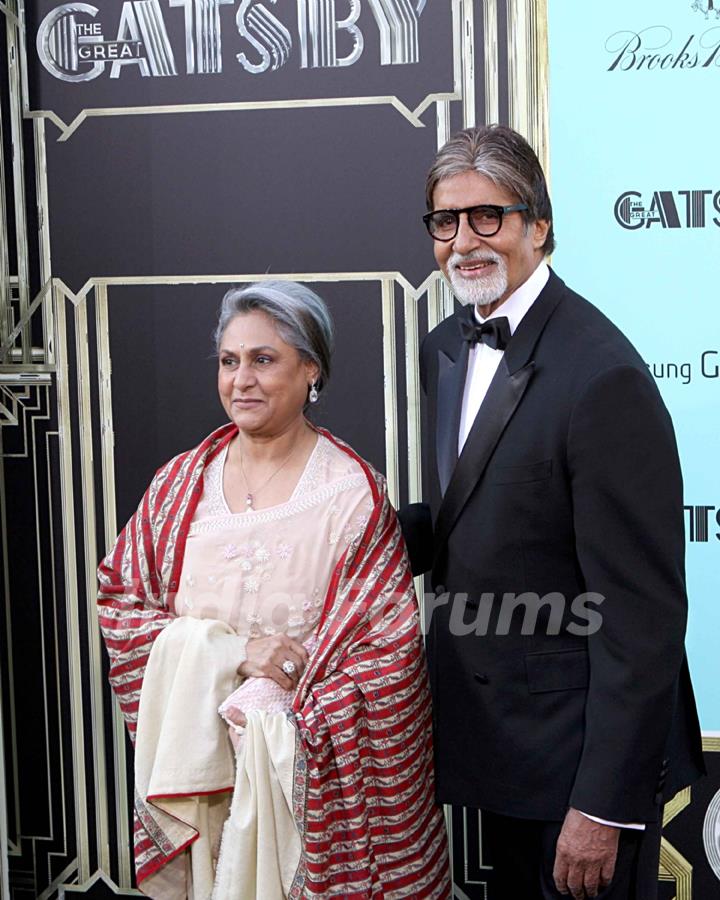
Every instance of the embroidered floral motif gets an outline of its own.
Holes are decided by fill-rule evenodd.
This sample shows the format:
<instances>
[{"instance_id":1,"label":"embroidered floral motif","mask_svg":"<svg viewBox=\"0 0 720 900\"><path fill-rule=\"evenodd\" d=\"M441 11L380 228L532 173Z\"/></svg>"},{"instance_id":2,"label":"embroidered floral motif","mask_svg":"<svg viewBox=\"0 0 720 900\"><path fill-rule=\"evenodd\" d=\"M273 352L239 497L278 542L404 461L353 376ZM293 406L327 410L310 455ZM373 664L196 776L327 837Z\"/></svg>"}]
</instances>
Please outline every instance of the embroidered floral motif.
<instances>
[{"instance_id":1,"label":"embroidered floral motif","mask_svg":"<svg viewBox=\"0 0 720 900\"><path fill-rule=\"evenodd\" d=\"M293 549L292 545L284 541L277 543L276 552L279 558L283 560L291 559L293 553Z\"/></svg>"},{"instance_id":2,"label":"embroidered floral motif","mask_svg":"<svg viewBox=\"0 0 720 900\"><path fill-rule=\"evenodd\" d=\"M203 494L197 508L195 518L200 519L225 515L230 512L225 501L222 488L222 478L224 466L228 451L229 444L221 452L205 469L204 476Z\"/></svg>"},{"instance_id":3,"label":"embroidered floral motif","mask_svg":"<svg viewBox=\"0 0 720 900\"><path fill-rule=\"evenodd\" d=\"M327 461L331 450L331 444L326 438L319 436L315 447L310 457L303 473L294 491L291 501L299 498L314 491L321 486L327 465Z\"/></svg>"},{"instance_id":4,"label":"embroidered floral motif","mask_svg":"<svg viewBox=\"0 0 720 900\"><path fill-rule=\"evenodd\" d=\"M254 555L257 560L262 563L266 562L271 558L271 554L264 545L262 545L256 549Z\"/></svg>"},{"instance_id":5,"label":"embroidered floral motif","mask_svg":"<svg viewBox=\"0 0 720 900\"><path fill-rule=\"evenodd\" d=\"M357 515L352 522L346 526L343 536L346 543L349 544L359 539L365 530L368 521L368 517L361 515Z\"/></svg>"},{"instance_id":6,"label":"embroidered floral motif","mask_svg":"<svg viewBox=\"0 0 720 900\"><path fill-rule=\"evenodd\" d=\"M373 503L366 501L357 505L348 517L347 495L367 487L367 479L358 465L340 454L326 438L321 435L289 502L265 510L231 513L224 500L222 482L226 453L218 455L206 469L201 500L190 528L190 535L217 535L216 551L217 568L204 564L202 582L195 572L196 582L217 593L222 583L238 592L230 615L249 639L282 632L301 641L318 623L325 600L325 592L319 588L309 589L305 578L313 576L305 565L297 572L290 566L312 545L313 557L325 545L325 555L331 558L339 557L346 545L364 532ZM316 516L319 529L312 536L308 532ZM290 593L275 596L281 584ZM214 584L208 570L217 572ZM302 525L293 518L305 515ZM280 605L283 609L282 621L278 617Z\"/></svg>"},{"instance_id":7,"label":"embroidered floral motif","mask_svg":"<svg viewBox=\"0 0 720 900\"><path fill-rule=\"evenodd\" d=\"M361 512L356 515L354 520L357 525L362 528L366 527L370 510L368 508L365 513Z\"/></svg>"}]
</instances>

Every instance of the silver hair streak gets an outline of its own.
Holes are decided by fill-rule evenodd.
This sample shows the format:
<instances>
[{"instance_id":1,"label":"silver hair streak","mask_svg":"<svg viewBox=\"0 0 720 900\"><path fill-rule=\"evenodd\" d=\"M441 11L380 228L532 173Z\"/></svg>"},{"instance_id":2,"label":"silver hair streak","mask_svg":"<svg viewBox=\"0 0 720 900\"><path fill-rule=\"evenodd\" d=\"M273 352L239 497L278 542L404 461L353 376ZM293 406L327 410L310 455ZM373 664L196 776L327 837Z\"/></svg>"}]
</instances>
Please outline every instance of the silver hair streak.
<instances>
[{"instance_id":1,"label":"silver hair streak","mask_svg":"<svg viewBox=\"0 0 720 900\"><path fill-rule=\"evenodd\" d=\"M315 292L300 283L289 281L267 281L243 286L234 287L227 291L222 300L217 328L214 333L215 350L219 353L222 337L226 328L236 316L254 311L264 312L272 319L282 340L297 350L304 359L314 362L319 367L319 376L316 382L317 390L323 389L329 379L334 340L332 321L326 304Z\"/></svg>"}]
</instances>

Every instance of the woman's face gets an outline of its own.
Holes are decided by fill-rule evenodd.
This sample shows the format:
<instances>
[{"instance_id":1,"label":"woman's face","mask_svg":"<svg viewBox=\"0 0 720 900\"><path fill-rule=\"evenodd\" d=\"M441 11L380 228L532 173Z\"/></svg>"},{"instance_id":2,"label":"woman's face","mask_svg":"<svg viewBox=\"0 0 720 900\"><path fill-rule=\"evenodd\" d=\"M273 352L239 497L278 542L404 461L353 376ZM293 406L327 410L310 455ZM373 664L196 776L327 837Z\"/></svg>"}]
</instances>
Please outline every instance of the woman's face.
<instances>
[{"instance_id":1,"label":"woman's face","mask_svg":"<svg viewBox=\"0 0 720 900\"><path fill-rule=\"evenodd\" d=\"M272 436L283 433L301 417L310 384L318 377L318 366L302 358L296 349L281 339L270 316L260 310L238 315L230 321L221 338L219 353L218 390L222 404L229 417L241 431L258 436Z\"/></svg>"}]
</instances>

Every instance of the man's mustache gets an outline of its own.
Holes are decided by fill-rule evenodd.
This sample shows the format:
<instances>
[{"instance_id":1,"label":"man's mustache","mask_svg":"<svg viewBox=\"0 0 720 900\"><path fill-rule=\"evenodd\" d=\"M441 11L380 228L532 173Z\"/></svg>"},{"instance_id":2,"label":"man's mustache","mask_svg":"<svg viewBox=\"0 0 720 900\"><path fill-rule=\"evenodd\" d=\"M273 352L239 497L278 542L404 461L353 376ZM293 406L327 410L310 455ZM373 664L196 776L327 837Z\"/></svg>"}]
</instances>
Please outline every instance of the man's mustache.
<instances>
[{"instance_id":1,"label":"man's mustache","mask_svg":"<svg viewBox=\"0 0 720 900\"><path fill-rule=\"evenodd\" d=\"M476 250L464 255L457 253L453 253L448 261L451 268L456 268L462 264L482 262L490 262L498 264L502 263L502 258L498 254L487 251L482 251Z\"/></svg>"}]
</instances>

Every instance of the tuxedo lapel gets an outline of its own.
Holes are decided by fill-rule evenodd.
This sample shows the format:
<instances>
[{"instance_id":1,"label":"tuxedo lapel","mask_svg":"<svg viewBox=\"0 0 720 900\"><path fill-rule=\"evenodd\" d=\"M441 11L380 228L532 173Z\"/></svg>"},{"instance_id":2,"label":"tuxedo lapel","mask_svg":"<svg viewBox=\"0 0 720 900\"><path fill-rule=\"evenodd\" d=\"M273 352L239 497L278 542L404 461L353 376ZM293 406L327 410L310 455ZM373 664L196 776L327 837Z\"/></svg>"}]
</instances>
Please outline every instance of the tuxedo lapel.
<instances>
[{"instance_id":1,"label":"tuxedo lapel","mask_svg":"<svg viewBox=\"0 0 720 900\"><path fill-rule=\"evenodd\" d=\"M442 494L446 491L458 459L458 439L466 374L469 354L469 344L458 337L460 347L455 359L451 359L444 351L438 350L438 381L436 447L439 480Z\"/></svg>"},{"instance_id":2,"label":"tuxedo lapel","mask_svg":"<svg viewBox=\"0 0 720 900\"><path fill-rule=\"evenodd\" d=\"M551 269L548 282L519 324L508 345L504 355L508 370L511 375L516 372L530 360L536 345L547 323L561 300L566 289L564 283Z\"/></svg>"},{"instance_id":3,"label":"tuxedo lapel","mask_svg":"<svg viewBox=\"0 0 720 900\"><path fill-rule=\"evenodd\" d=\"M442 548L457 518L483 474L497 443L519 404L532 377L535 367L533 362L529 362L522 368L511 374L508 369L507 361L503 357L470 432L454 470L439 510L435 531L437 552Z\"/></svg>"},{"instance_id":4,"label":"tuxedo lapel","mask_svg":"<svg viewBox=\"0 0 720 900\"><path fill-rule=\"evenodd\" d=\"M443 496L435 528L436 557L441 551L458 517L484 472L498 442L522 399L535 370L535 365L531 358L540 335L563 295L566 286L551 270L548 282L519 325L507 348L474 422L461 454L457 460L457 445L468 352L466 341L462 341L463 347L454 365L440 352L440 362L445 357L445 373L440 367L438 377L438 427L437 440L440 481Z\"/></svg>"}]
</instances>

